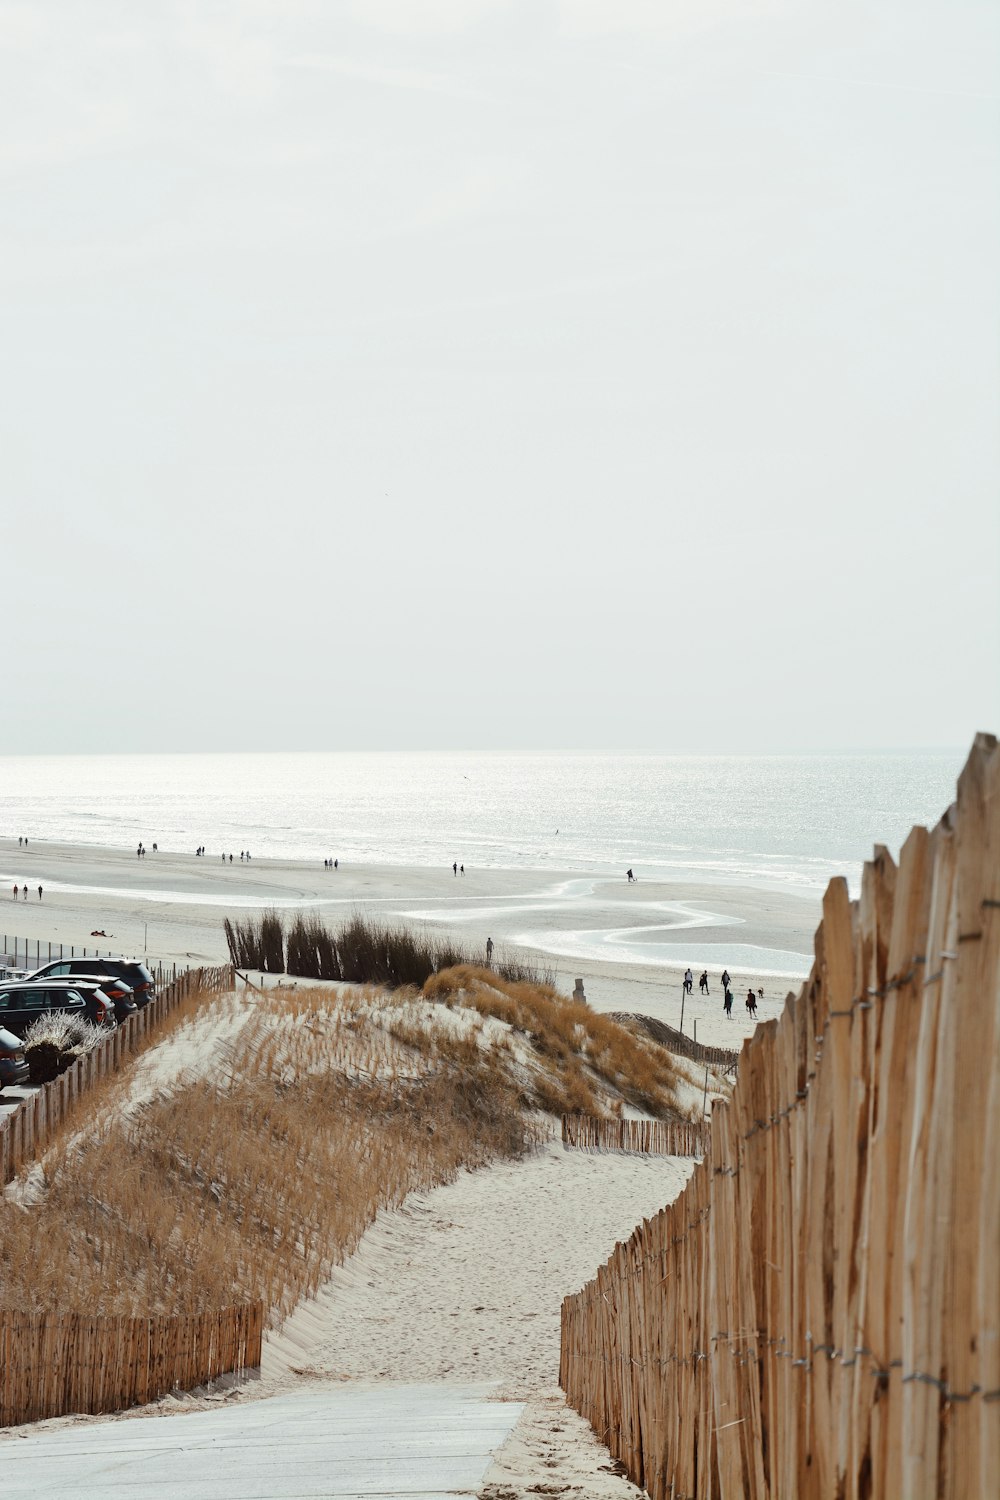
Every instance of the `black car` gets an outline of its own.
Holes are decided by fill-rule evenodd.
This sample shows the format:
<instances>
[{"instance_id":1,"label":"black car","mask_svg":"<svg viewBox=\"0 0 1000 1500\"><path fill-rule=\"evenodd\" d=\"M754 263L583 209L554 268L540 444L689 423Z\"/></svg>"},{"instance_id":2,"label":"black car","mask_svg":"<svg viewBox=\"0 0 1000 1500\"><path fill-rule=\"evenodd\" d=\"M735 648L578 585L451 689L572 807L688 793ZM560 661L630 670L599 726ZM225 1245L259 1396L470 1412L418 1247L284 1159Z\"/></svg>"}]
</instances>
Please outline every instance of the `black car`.
<instances>
[{"instance_id":1,"label":"black car","mask_svg":"<svg viewBox=\"0 0 1000 1500\"><path fill-rule=\"evenodd\" d=\"M102 1027L112 1028L115 1024L113 1002L103 994L98 985L81 980L68 982L64 979L57 979L46 984L35 981L22 981L0 986L0 1027L22 1038L29 1026L41 1016L56 1011L74 1015Z\"/></svg>"},{"instance_id":2,"label":"black car","mask_svg":"<svg viewBox=\"0 0 1000 1500\"><path fill-rule=\"evenodd\" d=\"M27 1083L30 1079L30 1072L20 1038L8 1030L0 1028L0 1091L6 1086Z\"/></svg>"},{"instance_id":3,"label":"black car","mask_svg":"<svg viewBox=\"0 0 1000 1500\"><path fill-rule=\"evenodd\" d=\"M25 977L21 983L46 985L50 987L73 987L84 985L98 989L113 1005L115 1022L120 1025L130 1016L138 1013L139 1008L128 985L123 980L98 974L89 975L56 976L48 975L41 978L34 974Z\"/></svg>"},{"instance_id":4,"label":"black car","mask_svg":"<svg viewBox=\"0 0 1000 1500\"><path fill-rule=\"evenodd\" d=\"M155 998L155 980L146 965L138 961L130 961L118 958L90 958L54 959L30 975L32 979L73 976L86 977L100 982L102 976L120 979L131 989L133 999L138 1007L142 1008Z\"/></svg>"}]
</instances>

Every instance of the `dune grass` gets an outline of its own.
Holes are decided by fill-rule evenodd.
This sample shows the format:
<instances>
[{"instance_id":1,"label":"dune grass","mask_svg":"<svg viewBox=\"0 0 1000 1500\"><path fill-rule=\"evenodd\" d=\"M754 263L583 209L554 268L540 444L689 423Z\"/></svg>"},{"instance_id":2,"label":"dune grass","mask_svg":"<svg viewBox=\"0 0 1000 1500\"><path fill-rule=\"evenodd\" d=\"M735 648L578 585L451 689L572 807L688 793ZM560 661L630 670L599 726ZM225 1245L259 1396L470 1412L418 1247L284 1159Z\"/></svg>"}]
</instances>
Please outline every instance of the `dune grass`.
<instances>
[{"instance_id":1,"label":"dune grass","mask_svg":"<svg viewBox=\"0 0 1000 1500\"><path fill-rule=\"evenodd\" d=\"M546 986L502 979L494 971L462 966L431 976L422 992L312 987L232 994L185 1006L192 1025L131 1090L128 1069L82 1100L67 1133L33 1170L29 1191L13 1191L0 1201L0 1297L6 1307L120 1314L194 1312L250 1297L265 1299L276 1325L353 1249L379 1209L400 1204L409 1192L449 1180L460 1169L519 1154L552 1129L538 1111L607 1114L624 1099L661 1118L675 1114L670 1054ZM197 1038L225 1035L229 1042L206 1055ZM172 1067L171 1058L187 1060L187 1074Z\"/></svg>"},{"instance_id":2,"label":"dune grass","mask_svg":"<svg viewBox=\"0 0 1000 1500\"><path fill-rule=\"evenodd\" d=\"M241 921L223 920L231 960L237 969L286 974L332 983L345 982L376 984L392 989L423 985L431 976L453 967L477 965L482 954L448 937L401 925L384 922L356 913L337 929L328 928L319 916L297 914L286 931L281 916L273 911ZM492 970L507 981L544 983L553 977L528 961L497 950Z\"/></svg>"},{"instance_id":3,"label":"dune grass","mask_svg":"<svg viewBox=\"0 0 1000 1500\"><path fill-rule=\"evenodd\" d=\"M493 1051L444 1034L421 1056L377 1021L378 1007L362 995L345 1004L321 989L263 996L233 1045L210 1075L179 1082L166 1094L135 1108L124 1108L125 1081L74 1117L73 1134L46 1155L34 1201L0 1200L0 1296L7 1307L122 1313L190 1312L262 1295L278 1321L352 1249L379 1208L399 1204L409 1191L448 1180L460 1167L522 1152L533 1136L516 1086Z\"/></svg>"},{"instance_id":4,"label":"dune grass","mask_svg":"<svg viewBox=\"0 0 1000 1500\"><path fill-rule=\"evenodd\" d=\"M422 988L425 997L460 1003L503 1022L524 1037L545 1066L533 1082L538 1106L554 1114L573 1113L602 1114L601 1081L633 1106L657 1118L676 1118L677 1071L671 1054L582 1003L562 997L550 984L508 980L492 970L462 965L430 977Z\"/></svg>"}]
</instances>

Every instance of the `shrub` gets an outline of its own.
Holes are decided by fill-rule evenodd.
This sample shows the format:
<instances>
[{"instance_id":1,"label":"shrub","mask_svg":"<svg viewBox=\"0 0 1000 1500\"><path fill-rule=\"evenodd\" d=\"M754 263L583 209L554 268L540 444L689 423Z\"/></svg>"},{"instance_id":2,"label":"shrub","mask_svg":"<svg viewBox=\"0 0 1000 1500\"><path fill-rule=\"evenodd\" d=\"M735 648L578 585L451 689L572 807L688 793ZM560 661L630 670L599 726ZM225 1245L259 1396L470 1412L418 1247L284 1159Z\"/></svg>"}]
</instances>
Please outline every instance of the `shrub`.
<instances>
[{"instance_id":1,"label":"shrub","mask_svg":"<svg viewBox=\"0 0 1000 1500\"><path fill-rule=\"evenodd\" d=\"M69 1068L77 1058L87 1054L106 1037L107 1032L85 1020L66 1013L57 1011L41 1015L28 1027L24 1039L24 1049L30 1072L31 1083L47 1083Z\"/></svg>"}]
</instances>

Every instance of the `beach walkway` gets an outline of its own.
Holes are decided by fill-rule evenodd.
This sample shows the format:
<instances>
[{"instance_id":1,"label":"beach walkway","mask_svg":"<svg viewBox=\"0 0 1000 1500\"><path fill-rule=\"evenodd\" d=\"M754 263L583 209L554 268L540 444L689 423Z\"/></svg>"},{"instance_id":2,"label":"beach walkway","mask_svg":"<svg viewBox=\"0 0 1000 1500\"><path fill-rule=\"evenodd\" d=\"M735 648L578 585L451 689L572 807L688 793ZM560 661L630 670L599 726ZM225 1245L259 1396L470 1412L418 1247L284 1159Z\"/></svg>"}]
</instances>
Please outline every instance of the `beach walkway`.
<instances>
[{"instance_id":1,"label":"beach walkway","mask_svg":"<svg viewBox=\"0 0 1000 1500\"><path fill-rule=\"evenodd\" d=\"M266 1400L169 1416L151 1416L47 1430L3 1446L4 1500L150 1500L182 1495L188 1500L261 1500L356 1500L376 1496L383 1500L453 1500L478 1496L493 1451L505 1441L521 1414L521 1406L488 1401L489 1386L400 1386L304 1391Z\"/></svg>"},{"instance_id":2,"label":"beach walkway","mask_svg":"<svg viewBox=\"0 0 1000 1500\"><path fill-rule=\"evenodd\" d=\"M183 1493L187 1500L291 1500L451 1496L495 1500L568 1492L596 1500L634 1500L638 1493L557 1388L561 1298L584 1285L617 1242L681 1191L693 1165L690 1159L569 1152L552 1142L519 1161L501 1162L426 1193L412 1194L400 1210L380 1215L352 1257L265 1344L261 1378L225 1394L186 1396L161 1402L159 1412L113 1419L67 1418L0 1436L4 1500L54 1496L77 1500L151 1500Z\"/></svg>"}]
</instances>

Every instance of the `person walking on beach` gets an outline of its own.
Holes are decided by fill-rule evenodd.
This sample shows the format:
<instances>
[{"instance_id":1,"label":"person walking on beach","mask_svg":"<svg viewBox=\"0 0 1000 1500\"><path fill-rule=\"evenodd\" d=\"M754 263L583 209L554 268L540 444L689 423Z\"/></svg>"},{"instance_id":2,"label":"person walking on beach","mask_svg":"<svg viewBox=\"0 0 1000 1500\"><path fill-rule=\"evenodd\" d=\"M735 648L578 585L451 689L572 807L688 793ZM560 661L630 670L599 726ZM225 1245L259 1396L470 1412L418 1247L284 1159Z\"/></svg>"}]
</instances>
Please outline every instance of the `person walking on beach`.
<instances>
[{"instance_id":1,"label":"person walking on beach","mask_svg":"<svg viewBox=\"0 0 1000 1500\"><path fill-rule=\"evenodd\" d=\"M22 894L23 896L23 900L26 901L28 896L28 888L26 883L23 888Z\"/></svg>"},{"instance_id":2,"label":"person walking on beach","mask_svg":"<svg viewBox=\"0 0 1000 1500\"><path fill-rule=\"evenodd\" d=\"M457 879L458 869L457 860L453 864L453 874Z\"/></svg>"},{"instance_id":3,"label":"person walking on beach","mask_svg":"<svg viewBox=\"0 0 1000 1500\"><path fill-rule=\"evenodd\" d=\"M727 969L724 969L721 979L724 991L729 989L731 982L731 977L729 974Z\"/></svg>"},{"instance_id":4,"label":"person walking on beach","mask_svg":"<svg viewBox=\"0 0 1000 1500\"><path fill-rule=\"evenodd\" d=\"M709 995L709 984L707 970L702 973L699 983L700 992L705 995Z\"/></svg>"},{"instance_id":5,"label":"person walking on beach","mask_svg":"<svg viewBox=\"0 0 1000 1500\"><path fill-rule=\"evenodd\" d=\"M727 1018L731 1019L733 999L732 993L727 987L724 994L724 1011Z\"/></svg>"},{"instance_id":6,"label":"person walking on beach","mask_svg":"<svg viewBox=\"0 0 1000 1500\"><path fill-rule=\"evenodd\" d=\"M23 846L23 837L19 836L19 848Z\"/></svg>"},{"instance_id":7,"label":"person walking on beach","mask_svg":"<svg viewBox=\"0 0 1000 1500\"><path fill-rule=\"evenodd\" d=\"M746 1003L747 1011L752 1015L756 1015L756 998L752 988L748 988Z\"/></svg>"},{"instance_id":8,"label":"person walking on beach","mask_svg":"<svg viewBox=\"0 0 1000 1500\"><path fill-rule=\"evenodd\" d=\"M627 872L627 882L632 883L635 879L632 868L628 868L626 874Z\"/></svg>"},{"instance_id":9,"label":"person walking on beach","mask_svg":"<svg viewBox=\"0 0 1000 1500\"><path fill-rule=\"evenodd\" d=\"M460 865L460 873L463 878L465 873L464 867L464 863Z\"/></svg>"},{"instance_id":10,"label":"person walking on beach","mask_svg":"<svg viewBox=\"0 0 1000 1500\"><path fill-rule=\"evenodd\" d=\"M13 899L17 900L19 889L16 882L13 887Z\"/></svg>"},{"instance_id":11,"label":"person walking on beach","mask_svg":"<svg viewBox=\"0 0 1000 1500\"><path fill-rule=\"evenodd\" d=\"M689 967L684 974L683 985L684 992L689 995L693 993L693 974Z\"/></svg>"},{"instance_id":12,"label":"person walking on beach","mask_svg":"<svg viewBox=\"0 0 1000 1500\"><path fill-rule=\"evenodd\" d=\"M494 947L492 937L488 937L486 944L486 953L487 967L492 967L492 958Z\"/></svg>"},{"instance_id":13,"label":"person walking on beach","mask_svg":"<svg viewBox=\"0 0 1000 1500\"><path fill-rule=\"evenodd\" d=\"M38 889L38 898L41 902L43 895L43 887L40 883L37 889Z\"/></svg>"}]
</instances>

